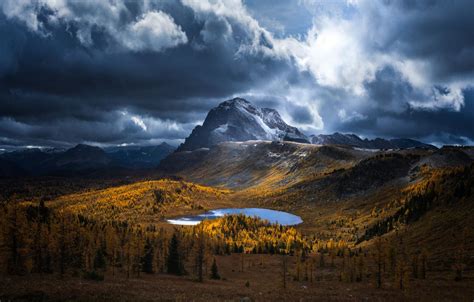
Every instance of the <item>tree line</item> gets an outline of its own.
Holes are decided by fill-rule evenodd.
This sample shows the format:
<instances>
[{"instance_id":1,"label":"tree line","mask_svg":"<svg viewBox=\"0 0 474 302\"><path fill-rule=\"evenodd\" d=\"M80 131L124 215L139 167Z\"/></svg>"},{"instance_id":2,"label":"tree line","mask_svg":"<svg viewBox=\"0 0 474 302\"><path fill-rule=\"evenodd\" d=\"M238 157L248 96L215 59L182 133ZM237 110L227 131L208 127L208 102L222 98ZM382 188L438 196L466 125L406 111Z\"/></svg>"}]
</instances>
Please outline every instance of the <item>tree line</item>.
<instances>
[{"instance_id":1,"label":"tree line","mask_svg":"<svg viewBox=\"0 0 474 302\"><path fill-rule=\"evenodd\" d=\"M42 201L36 205L7 204L0 206L0 268L3 273L22 275L32 273L58 273L62 276L66 275L85 276L89 278L101 278L106 271L112 274L123 273L128 277L139 276L143 273L169 273L180 275L192 273L202 280L204 275L210 275L206 268L213 267L213 277L218 277L217 263L212 264L214 255L223 255L232 253L293 254L298 251L308 252L345 246L346 242L324 242L303 235L294 228L271 224L266 221L241 215L229 216L212 221L206 221L194 227L178 227L171 230L157 227L156 225L132 224L122 221L98 221L81 215L48 208Z\"/></svg>"},{"instance_id":2,"label":"tree line","mask_svg":"<svg viewBox=\"0 0 474 302\"><path fill-rule=\"evenodd\" d=\"M397 228L398 225L412 223L418 220L432 208L442 203L447 204L451 204L464 199L472 198L474 192L472 189L474 186L474 164L460 168L456 168L445 171L431 171L426 180L412 186L407 190L405 198L400 202L401 206L395 213L376 222L366 230L364 234L358 239L357 243L385 234Z\"/></svg>"},{"instance_id":3,"label":"tree line","mask_svg":"<svg viewBox=\"0 0 474 302\"><path fill-rule=\"evenodd\" d=\"M24 206L11 204L0 207L0 268L2 273L18 275L37 274L58 274L63 277L80 276L90 279L101 280L107 275L121 274L129 277L138 277L142 274L165 273L177 275L192 275L200 282L207 278L220 279L219 264L214 256L239 253L241 258L240 270L244 271L245 254L278 254L282 261L282 283L285 288L289 276L295 281L319 281L318 270L330 269L340 282L372 282L377 287L383 287L390 279L398 289L405 289L412 278L426 279L428 268L428 252L422 251L411 254L404 250L401 237L397 237L398 244L376 237L371 249L364 249L349 245L343 241L321 241L314 237L304 236L292 227L286 227L243 215L227 216L220 219L205 221L195 227L180 227L169 230L152 225L130 224L126 222L100 222L78 215L53 211L40 202L37 206ZM453 265L457 280L462 280L466 264L465 244L456 249L456 258ZM288 268L287 259L294 259L293 271Z\"/></svg>"}]
</instances>

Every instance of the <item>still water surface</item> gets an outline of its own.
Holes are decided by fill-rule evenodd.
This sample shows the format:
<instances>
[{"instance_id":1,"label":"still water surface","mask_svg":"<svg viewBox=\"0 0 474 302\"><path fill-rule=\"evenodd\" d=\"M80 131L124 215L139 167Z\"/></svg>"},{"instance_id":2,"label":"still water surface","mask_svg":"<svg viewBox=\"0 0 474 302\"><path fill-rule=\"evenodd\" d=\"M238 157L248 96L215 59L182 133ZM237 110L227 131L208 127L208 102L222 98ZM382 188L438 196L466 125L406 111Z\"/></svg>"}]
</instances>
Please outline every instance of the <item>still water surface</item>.
<instances>
[{"instance_id":1,"label":"still water surface","mask_svg":"<svg viewBox=\"0 0 474 302\"><path fill-rule=\"evenodd\" d=\"M286 226L299 224L303 222L301 217L295 215L287 212L273 210L261 208L226 208L224 209L218 209L209 211L205 213L192 216L185 216L173 219L166 220L170 223L177 225L195 225L199 224L202 220L207 219L214 219L222 217L226 215L241 214L252 217L257 217L268 221L271 223L278 223Z\"/></svg>"}]
</instances>

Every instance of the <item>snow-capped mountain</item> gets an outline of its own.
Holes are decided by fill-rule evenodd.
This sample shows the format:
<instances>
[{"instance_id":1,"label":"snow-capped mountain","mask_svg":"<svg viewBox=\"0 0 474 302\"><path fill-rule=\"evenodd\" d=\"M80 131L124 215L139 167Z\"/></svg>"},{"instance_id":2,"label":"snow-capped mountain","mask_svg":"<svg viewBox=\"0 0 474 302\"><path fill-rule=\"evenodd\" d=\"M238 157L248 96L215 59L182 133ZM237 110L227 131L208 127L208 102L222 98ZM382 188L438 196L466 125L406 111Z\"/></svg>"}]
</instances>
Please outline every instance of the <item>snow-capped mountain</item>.
<instances>
[{"instance_id":1,"label":"snow-capped mountain","mask_svg":"<svg viewBox=\"0 0 474 302\"><path fill-rule=\"evenodd\" d=\"M235 98L221 103L216 107L210 110L202 126L196 126L189 137L180 146L177 151L189 151L201 148L208 148L221 142L230 141L264 140L277 141L292 141L309 143L308 138L296 128L286 124L276 110L268 108L260 108L241 98Z\"/></svg>"}]
</instances>

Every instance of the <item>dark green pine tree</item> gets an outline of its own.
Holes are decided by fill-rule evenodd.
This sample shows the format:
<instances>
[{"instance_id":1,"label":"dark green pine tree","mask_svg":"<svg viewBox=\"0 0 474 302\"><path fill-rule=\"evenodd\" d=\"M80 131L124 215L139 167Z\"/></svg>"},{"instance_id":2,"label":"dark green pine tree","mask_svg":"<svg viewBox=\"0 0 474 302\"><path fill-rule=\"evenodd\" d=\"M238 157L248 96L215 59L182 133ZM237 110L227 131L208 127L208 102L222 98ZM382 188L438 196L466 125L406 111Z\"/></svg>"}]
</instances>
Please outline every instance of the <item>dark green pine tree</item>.
<instances>
[{"instance_id":1,"label":"dark green pine tree","mask_svg":"<svg viewBox=\"0 0 474 302\"><path fill-rule=\"evenodd\" d=\"M213 262L211 268L211 274L210 278L212 279L219 280L221 278L218 271L218 268L215 257L213 260Z\"/></svg>"},{"instance_id":2,"label":"dark green pine tree","mask_svg":"<svg viewBox=\"0 0 474 302\"><path fill-rule=\"evenodd\" d=\"M179 242L176 233L174 233L169 244L167 263L167 270L168 274L181 275L185 274L184 273L184 269L180 255L179 250Z\"/></svg>"},{"instance_id":3,"label":"dark green pine tree","mask_svg":"<svg viewBox=\"0 0 474 302\"><path fill-rule=\"evenodd\" d=\"M146 273L150 274L154 273L153 265L154 253L154 249L149 239L147 239L144 248L144 254L141 261L142 265L142 271Z\"/></svg>"},{"instance_id":4,"label":"dark green pine tree","mask_svg":"<svg viewBox=\"0 0 474 302\"><path fill-rule=\"evenodd\" d=\"M41 200L39 204L38 211L38 215L39 219L42 223L46 223L49 219L49 208L46 207L45 204L44 200Z\"/></svg>"},{"instance_id":5,"label":"dark green pine tree","mask_svg":"<svg viewBox=\"0 0 474 302\"><path fill-rule=\"evenodd\" d=\"M96 252L96 254L94 258L94 269L97 270L102 269L100 270L105 270L106 268L106 261L104 251L102 247L100 247Z\"/></svg>"}]
</instances>

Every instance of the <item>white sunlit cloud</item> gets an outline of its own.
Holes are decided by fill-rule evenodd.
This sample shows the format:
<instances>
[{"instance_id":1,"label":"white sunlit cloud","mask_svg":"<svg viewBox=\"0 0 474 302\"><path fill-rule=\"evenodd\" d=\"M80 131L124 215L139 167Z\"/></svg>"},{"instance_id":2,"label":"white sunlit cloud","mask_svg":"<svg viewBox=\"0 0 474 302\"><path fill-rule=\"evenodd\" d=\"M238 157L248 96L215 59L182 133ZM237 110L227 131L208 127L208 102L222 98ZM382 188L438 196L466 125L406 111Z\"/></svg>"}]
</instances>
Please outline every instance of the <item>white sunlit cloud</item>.
<instances>
[{"instance_id":1,"label":"white sunlit cloud","mask_svg":"<svg viewBox=\"0 0 474 302\"><path fill-rule=\"evenodd\" d=\"M144 131L147 131L148 128L147 127L141 118L137 116L133 116L132 115L131 120Z\"/></svg>"},{"instance_id":2,"label":"white sunlit cloud","mask_svg":"<svg viewBox=\"0 0 474 302\"><path fill-rule=\"evenodd\" d=\"M347 21L342 21L334 23L329 18L317 26L315 25L309 32L303 48L307 52L297 61L302 62L302 68L307 69L313 74L319 85L349 90L355 94L360 95L364 94L364 89L363 85L365 81L373 79L377 66L375 60L369 60L366 53L360 44L356 35L351 33L350 29L353 25Z\"/></svg>"},{"instance_id":3,"label":"white sunlit cloud","mask_svg":"<svg viewBox=\"0 0 474 302\"><path fill-rule=\"evenodd\" d=\"M338 112L338 116L342 122L351 122L356 121L363 120L367 118L368 117L358 112L354 111L350 113L347 113L345 109L340 109Z\"/></svg>"},{"instance_id":4,"label":"white sunlit cloud","mask_svg":"<svg viewBox=\"0 0 474 302\"><path fill-rule=\"evenodd\" d=\"M163 49L176 46L180 44L187 43L187 36L182 30L180 26L176 25L171 17L162 11L152 11L145 14L136 22L128 26L127 31L122 35L123 43L128 48L136 51L147 50L161 51Z\"/></svg>"},{"instance_id":5,"label":"white sunlit cloud","mask_svg":"<svg viewBox=\"0 0 474 302\"><path fill-rule=\"evenodd\" d=\"M278 40L274 40L278 49L293 57L298 67L303 71L309 71L318 85L332 89L339 89L350 93L358 100L366 95L365 84L374 80L377 72L388 66L395 68L416 92L406 100L414 109L429 110L447 109L459 111L464 103L462 90L467 85L462 81L456 80L436 81L431 78L431 62L421 58L408 58L390 49L389 45L395 42L390 40L391 36L386 33L397 26L393 23L405 17L380 5L367 1L355 1L350 3L356 9L356 13L352 14L348 17L343 14L317 15L312 28L308 32L304 39L298 39L291 37ZM433 88L437 85L446 88L450 93L440 94Z\"/></svg>"},{"instance_id":6,"label":"white sunlit cloud","mask_svg":"<svg viewBox=\"0 0 474 302\"><path fill-rule=\"evenodd\" d=\"M31 30L46 36L50 34L38 17L42 8L45 7L52 11L52 15L48 16L49 23L60 26L62 22L73 22L77 28L76 37L83 45L89 47L93 45L92 32L94 25L102 28L121 45L127 50L138 51L160 51L187 43L187 37L181 27L175 23L172 17L162 11L146 11L134 21L128 24L122 24L122 15L128 13L124 1L86 1L64 0L5 0L0 3L0 8L9 19L16 19L22 22ZM146 5L141 9L147 9Z\"/></svg>"},{"instance_id":7,"label":"white sunlit cloud","mask_svg":"<svg viewBox=\"0 0 474 302\"><path fill-rule=\"evenodd\" d=\"M130 139L137 139L144 140L142 139L152 140L157 138L178 139L186 135L192 125L176 123L176 121L148 116L142 116L135 113L131 113L127 110L118 111L120 117L116 120L117 128L122 132L132 131ZM130 128L130 122L134 127Z\"/></svg>"}]
</instances>

